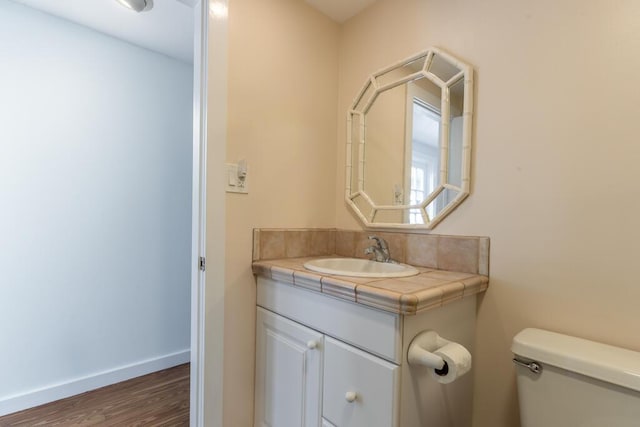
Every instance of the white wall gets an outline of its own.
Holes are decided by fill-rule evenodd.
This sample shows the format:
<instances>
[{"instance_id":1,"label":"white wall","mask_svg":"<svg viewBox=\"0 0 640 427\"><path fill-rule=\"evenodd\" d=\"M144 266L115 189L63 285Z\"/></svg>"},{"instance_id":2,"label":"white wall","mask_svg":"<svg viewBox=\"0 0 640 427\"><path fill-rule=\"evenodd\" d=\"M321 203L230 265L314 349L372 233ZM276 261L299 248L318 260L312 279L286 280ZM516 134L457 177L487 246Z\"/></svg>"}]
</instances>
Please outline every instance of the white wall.
<instances>
[{"instance_id":1,"label":"white wall","mask_svg":"<svg viewBox=\"0 0 640 427\"><path fill-rule=\"evenodd\" d=\"M135 364L129 375L188 359L189 340L192 83L191 66L5 0L0 3L0 413L17 409L34 390L71 382L95 375ZM54 387L50 397L65 389ZM101 380L118 379L117 373ZM159 358L154 365L143 362Z\"/></svg>"}]
</instances>

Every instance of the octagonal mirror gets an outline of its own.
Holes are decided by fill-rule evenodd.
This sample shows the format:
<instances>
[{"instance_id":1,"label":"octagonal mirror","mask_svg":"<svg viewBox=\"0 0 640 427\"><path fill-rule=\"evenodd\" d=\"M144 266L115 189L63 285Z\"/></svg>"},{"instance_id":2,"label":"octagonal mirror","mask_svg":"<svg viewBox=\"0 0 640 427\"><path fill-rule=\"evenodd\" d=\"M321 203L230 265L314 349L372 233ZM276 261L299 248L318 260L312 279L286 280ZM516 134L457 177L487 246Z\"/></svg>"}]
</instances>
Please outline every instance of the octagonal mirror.
<instances>
[{"instance_id":1,"label":"octagonal mirror","mask_svg":"<svg viewBox=\"0 0 640 427\"><path fill-rule=\"evenodd\" d=\"M346 181L346 200L365 226L387 228L433 228L469 195L470 178L473 77L473 70L471 66L436 48L430 48L371 75L355 98L347 114Z\"/></svg>"}]
</instances>

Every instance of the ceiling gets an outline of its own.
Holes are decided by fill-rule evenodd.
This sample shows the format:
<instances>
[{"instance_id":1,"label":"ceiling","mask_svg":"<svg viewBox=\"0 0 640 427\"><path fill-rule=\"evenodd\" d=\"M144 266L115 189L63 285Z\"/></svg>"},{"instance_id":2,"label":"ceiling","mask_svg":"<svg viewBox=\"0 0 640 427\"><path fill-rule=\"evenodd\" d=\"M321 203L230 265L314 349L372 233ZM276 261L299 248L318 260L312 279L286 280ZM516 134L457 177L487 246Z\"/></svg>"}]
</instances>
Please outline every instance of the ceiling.
<instances>
[{"instance_id":1,"label":"ceiling","mask_svg":"<svg viewBox=\"0 0 640 427\"><path fill-rule=\"evenodd\" d=\"M193 63L193 7L199 0L155 0L153 9L147 12L137 13L123 7L113 0L11 0L93 29L109 35L180 60L189 63ZM355 15L377 0L304 0L308 4L337 22L342 23Z\"/></svg>"},{"instance_id":2,"label":"ceiling","mask_svg":"<svg viewBox=\"0 0 640 427\"><path fill-rule=\"evenodd\" d=\"M368 6L374 3L377 0L304 0L309 4L335 21L339 23L344 22L357 14Z\"/></svg>"},{"instance_id":3,"label":"ceiling","mask_svg":"<svg viewBox=\"0 0 640 427\"><path fill-rule=\"evenodd\" d=\"M194 38L193 33L193 5L198 0L155 0L153 9L147 12L137 13L125 8L113 0L11 0L91 28L109 35L186 62L192 64Z\"/></svg>"}]
</instances>

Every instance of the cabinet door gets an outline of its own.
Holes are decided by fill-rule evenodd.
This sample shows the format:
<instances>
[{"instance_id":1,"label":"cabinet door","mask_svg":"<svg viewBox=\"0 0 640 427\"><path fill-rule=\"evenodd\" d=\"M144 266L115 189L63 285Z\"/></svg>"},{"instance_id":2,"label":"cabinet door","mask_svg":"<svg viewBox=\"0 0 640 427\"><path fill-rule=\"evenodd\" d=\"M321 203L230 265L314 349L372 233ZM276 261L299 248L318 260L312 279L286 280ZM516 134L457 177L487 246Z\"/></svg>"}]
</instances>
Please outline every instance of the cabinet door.
<instances>
[{"instance_id":1,"label":"cabinet door","mask_svg":"<svg viewBox=\"0 0 640 427\"><path fill-rule=\"evenodd\" d=\"M323 393L323 417L337 427L395 427L398 423L399 366L393 364L329 337L325 337Z\"/></svg>"},{"instance_id":2,"label":"cabinet door","mask_svg":"<svg viewBox=\"0 0 640 427\"><path fill-rule=\"evenodd\" d=\"M321 422L321 399L322 383L323 335L313 330L263 309L257 308L257 319L255 406L255 427L319 427Z\"/></svg>"}]
</instances>

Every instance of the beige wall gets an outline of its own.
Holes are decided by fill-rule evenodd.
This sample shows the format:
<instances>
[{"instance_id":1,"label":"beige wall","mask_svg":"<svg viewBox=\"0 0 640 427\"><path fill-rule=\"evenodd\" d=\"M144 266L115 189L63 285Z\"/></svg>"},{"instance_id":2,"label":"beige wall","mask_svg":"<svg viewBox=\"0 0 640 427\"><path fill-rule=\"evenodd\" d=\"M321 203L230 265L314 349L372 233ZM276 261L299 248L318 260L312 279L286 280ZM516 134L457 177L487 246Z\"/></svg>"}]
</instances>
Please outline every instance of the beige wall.
<instances>
[{"instance_id":1,"label":"beige wall","mask_svg":"<svg viewBox=\"0 0 640 427\"><path fill-rule=\"evenodd\" d=\"M509 0L382 0L341 27L336 200L337 228L359 227L343 202L344 112L368 73L432 45L448 50L475 65L477 93L472 195L433 232L443 234L491 236L491 284L479 305L475 377L474 427L513 427L519 424L510 344L513 336L525 326L542 327L640 351L638 304L640 297L637 266L640 253L640 197L639 90L635 82L640 68L640 4L632 0L582 0L513 2ZM595 81L605 90L593 90Z\"/></svg>"},{"instance_id":2,"label":"beige wall","mask_svg":"<svg viewBox=\"0 0 640 427\"><path fill-rule=\"evenodd\" d=\"M253 421L253 384L255 325L255 280L251 272L252 231L253 227L332 227L335 221L336 136L337 60L338 26L300 0L231 0L229 7L229 83L227 160L231 162L246 158L249 169L249 195L226 194L226 271L224 363L224 426L249 427Z\"/></svg>"},{"instance_id":3,"label":"beige wall","mask_svg":"<svg viewBox=\"0 0 640 427\"><path fill-rule=\"evenodd\" d=\"M382 0L340 28L298 0L230 1L228 160L248 159L250 195L227 194L225 336L225 426L250 427L252 420L255 282L250 270L252 227L360 227L343 202L345 111L368 74L433 44L451 52L475 65L477 97L471 196L434 231L441 234L491 236L491 286L479 305L475 369L475 427L516 427L517 407L510 344L513 335L526 326L541 327L639 350L637 304L640 298L635 259L640 252L640 232L635 226L640 213L638 161L640 157L639 91L635 82L640 66L640 4L632 0L514 2L509 0Z\"/></svg>"}]
</instances>

